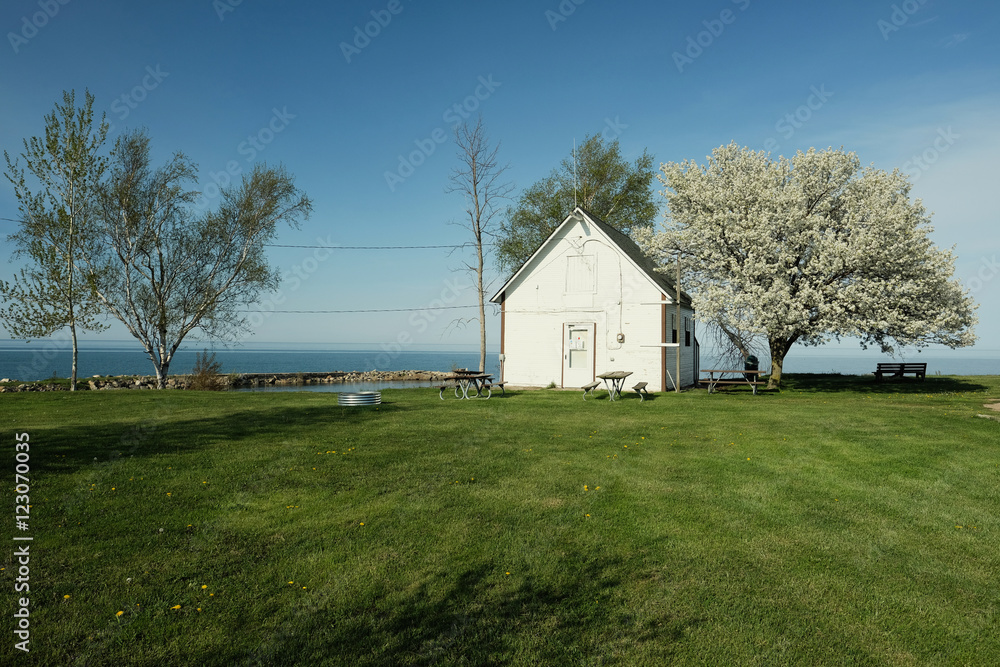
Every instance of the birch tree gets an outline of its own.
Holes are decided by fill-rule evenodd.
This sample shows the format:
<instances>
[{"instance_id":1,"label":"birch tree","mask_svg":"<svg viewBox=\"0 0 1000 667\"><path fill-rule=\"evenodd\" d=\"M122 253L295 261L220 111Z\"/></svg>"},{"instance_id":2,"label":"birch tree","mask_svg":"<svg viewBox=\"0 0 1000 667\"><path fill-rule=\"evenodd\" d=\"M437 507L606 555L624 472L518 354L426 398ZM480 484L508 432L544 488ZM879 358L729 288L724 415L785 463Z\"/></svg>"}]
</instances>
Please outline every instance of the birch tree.
<instances>
[{"instance_id":1,"label":"birch tree","mask_svg":"<svg viewBox=\"0 0 1000 667\"><path fill-rule=\"evenodd\" d=\"M494 236L494 219L498 212L498 204L508 196L512 187L500 179L508 167L498 164L499 143L491 146L480 116L474 126L464 123L456 128L456 141L460 166L453 170L447 192L456 192L462 195L466 206L463 226L472 233L475 262L465 266L474 275L479 308L480 342L479 371L484 373L486 360L486 321L485 317L486 285L484 278L486 242Z\"/></svg>"},{"instance_id":2,"label":"birch tree","mask_svg":"<svg viewBox=\"0 0 1000 667\"><path fill-rule=\"evenodd\" d=\"M101 200L103 233L106 243L103 255L94 262L95 288L104 307L140 342L155 369L158 388L164 388L172 357L186 336L195 332L211 338L230 339L246 329L246 309L264 291L276 289L280 274L266 262L265 245L274 240L279 223L295 225L311 211L311 201L295 187L293 179L282 169L258 165L237 184L223 188L219 209L196 216L191 205L195 193L185 186L195 180L196 168L182 153L175 154L163 168L151 169L149 139L142 131L121 136L113 151L111 174Z\"/></svg>"},{"instance_id":3,"label":"birch tree","mask_svg":"<svg viewBox=\"0 0 1000 667\"><path fill-rule=\"evenodd\" d=\"M87 91L82 107L76 108L74 92L64 92L62 104L56 104L54 111L45 116L44 136L24 140L23 165L4 151L8 177L19 205L19 230L7 239L15 247L14 258L29 260L15 275L12 282L0 282L5 324L12 335L29 338L46 337L68 326L72 345L71 391L76 389L78 361L78 330L100 330L106 327L99 319L100 305L95 296L82 259L91 253L95 244L95 193L106 167L106 159L100 155L109 126L103 119L95 127L93 119L93 96Z\"/></svg>"},{"instance_id":4,"label":"birch tree","mask_svg":"<svg viewBox=\"0 0 1000 667\"><path fill-rule=\"evenodd\" d=\"M837 150L799 152L791 158L771 159L769 155L732 144L715 149L704 166L692 161L662 165L660 177L668 203L664 232L643 238L647 250L668 259L678 250L688 257L688 285L701 320L725 322L728 313L743 313L741 321L751 332L766 336L771 359L770 388L780 386L783 361L793 344L817 345L840 336L859 338L863 347L874 345L889 354L898 346L941 344L954 348L974 344L977 305L954 277L954 255L933 245L931 219L919 199L910 199L911 184L897 169L890 173L862 165L854 153Z\"/></svg>"}]
</instances>

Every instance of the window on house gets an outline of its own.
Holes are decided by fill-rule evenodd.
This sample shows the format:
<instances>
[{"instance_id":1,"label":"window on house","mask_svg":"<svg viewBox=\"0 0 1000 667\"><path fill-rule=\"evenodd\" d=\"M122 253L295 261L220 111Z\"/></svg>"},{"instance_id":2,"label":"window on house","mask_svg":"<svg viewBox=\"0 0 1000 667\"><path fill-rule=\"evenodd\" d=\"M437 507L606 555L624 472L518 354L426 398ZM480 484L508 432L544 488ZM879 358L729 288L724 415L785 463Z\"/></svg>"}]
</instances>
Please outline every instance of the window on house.
<instances>
[{"instance_id":1,"label":"window on house","mask_svg":"<svg viewBox=\"0 0 1000 667\"><path fill-rule=\"evenodd\" d=\"M567 256L566 293L594 293L596 289L596 257L592 255Z\"/></svg>"},{"instance_id":2,"label":"window on house","mask_svg":"<svg viewBox=\"0 0 1000 667\"><path fill-rule=\"evenodd\" d=\"M671 322L672 338L671 343L678 344L678 333L676 321L676 314L672 313L671 316Z\"/></svg>"},{"instance_id":3,"label":"window on house","mask_svg":"<svg viewBox=\"0 0 1000 667\"><path fill-rule=\"evenodd\" d=\"M690 318L684 317L685 333L685 346L691 346L691 322Z\"/></svg>"}]
</instances>

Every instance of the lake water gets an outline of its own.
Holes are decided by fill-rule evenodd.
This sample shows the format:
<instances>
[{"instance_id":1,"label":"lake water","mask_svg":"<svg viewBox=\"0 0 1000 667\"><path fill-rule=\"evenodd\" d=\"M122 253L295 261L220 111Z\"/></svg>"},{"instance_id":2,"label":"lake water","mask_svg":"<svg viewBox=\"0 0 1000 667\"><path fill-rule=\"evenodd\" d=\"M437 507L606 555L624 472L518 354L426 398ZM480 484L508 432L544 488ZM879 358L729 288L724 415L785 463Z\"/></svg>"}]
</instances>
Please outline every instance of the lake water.
<instances>
[{"instance_id":1,"label":"lake water","mask_svg":"<svg viewBox=\"0 0 1000 667\"><path fill-rule=\"evenodd\" d=\"M424 370L437 371L478 367L478 353L467 351L408 351L296 349L276 345L251 348L221 348L214 351L224 373L288 373L303 372ZM6 378L27 381L69 376L71 368L71 351L66 343L59 341L0 341L0 379ZM78 377L84 379L94 375L151 375L154 371L151 363L137 345L124 342L85 342L80 345ZM792 349L785 362L784 373L818 373L867 374L873 371L877 362L895 360L873 351L833 350L828 353L822 348ZM897 360L928 363L928 375L1000 375L1000 350L972 351L959 350L954 352L914 353ZM304 388L313 391L375 390L401 386L407 387L422 386L415 383L382 383L311 385ZM185 374L191 371L200 347L178 350L169 370L170 374ZM487 357L487 372L499 374L498 354L492 351ZM713 360L703 349L702 367L706 369ZM283 387L269 390L302 391L304 387Z\"/></svg>"}]
</instances>

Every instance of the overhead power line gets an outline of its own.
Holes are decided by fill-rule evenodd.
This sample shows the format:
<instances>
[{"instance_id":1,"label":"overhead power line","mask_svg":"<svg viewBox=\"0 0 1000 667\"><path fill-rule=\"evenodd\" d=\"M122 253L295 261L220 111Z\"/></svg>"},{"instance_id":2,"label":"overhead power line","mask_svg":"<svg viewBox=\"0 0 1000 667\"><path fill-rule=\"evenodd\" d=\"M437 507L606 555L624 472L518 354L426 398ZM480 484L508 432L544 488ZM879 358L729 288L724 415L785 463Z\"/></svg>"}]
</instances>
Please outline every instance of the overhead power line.
<instances>
[{"instance_id":1,"label":"overhead power line","mask_svg":"<svg viewBox=\"0 0 1000 667\"><path fill-rule=\"evenodd\" d=\"M457 309L478 308L478 305L472 304L463 306L431 306L420 308L371 309L343 310L248 310L240 312L253 313L277 313L300 314L334 314L357 313L409 312L432 311Z\"/></svg>"},{"instance_id":2,"label":"overhead power line","mask_svg":"<svg viewBox=\"0 0 1000 667\"><path fill-rule=\"evenodd\" d=\"M309 245L267 244L267 247L313 249L348 250L397 250L420 249L456 249L469 247L473 247L476 245L468 242L467 244L451 245L425 245L403 246L331 246ZM483 244L485 246L494 244Z\"/></svg>"}]
</instances>

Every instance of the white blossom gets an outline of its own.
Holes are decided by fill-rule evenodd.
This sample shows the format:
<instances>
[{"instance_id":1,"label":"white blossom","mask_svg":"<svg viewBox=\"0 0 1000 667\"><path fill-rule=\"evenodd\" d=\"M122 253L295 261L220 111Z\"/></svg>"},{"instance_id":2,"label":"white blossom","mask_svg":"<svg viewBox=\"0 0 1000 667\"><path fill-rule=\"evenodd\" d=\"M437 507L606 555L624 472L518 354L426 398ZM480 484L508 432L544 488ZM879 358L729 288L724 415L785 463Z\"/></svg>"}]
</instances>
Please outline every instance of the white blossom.
<instances>
[{"instance_id":1,"label":"white blossom","mask_svg":"<svg viewBox=\"0 0 1000 667\"><path fill-rule=\"evenodd\" d=\"M700 320L733 323L767 338L772 359L771 386L779 385L783 358L793 343L818 344L843 336L855 336L890 353L896 345L925 346L934 342L957 348L975 343L976 304L954 277L954 254L932 244L930 217L919 199L910 200L910 184L897 169L890 173L870 167L862 168L856 153L833 150L800 152L790 159L731 145L715 149L704 167L693 161L662 164L660 178L668 204L663 232L638 234L640 245L666 265L679 249L685 259L685 289L692 295Z\"/></svg>"}]
</instances>

